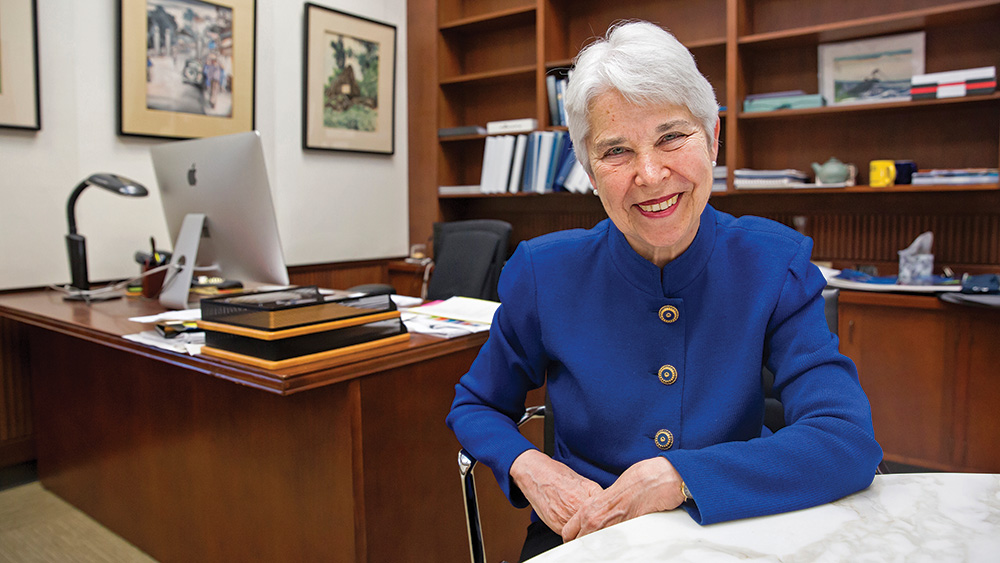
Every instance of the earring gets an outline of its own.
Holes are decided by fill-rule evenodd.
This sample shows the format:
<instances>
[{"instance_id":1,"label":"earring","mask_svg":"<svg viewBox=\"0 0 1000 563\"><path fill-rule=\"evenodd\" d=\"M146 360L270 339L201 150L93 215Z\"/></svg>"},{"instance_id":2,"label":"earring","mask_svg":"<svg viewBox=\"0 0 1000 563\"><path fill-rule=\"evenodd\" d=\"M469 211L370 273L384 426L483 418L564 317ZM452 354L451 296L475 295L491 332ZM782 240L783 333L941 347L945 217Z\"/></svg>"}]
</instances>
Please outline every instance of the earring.
<instances>
[{"instance_id":1,"label":"earring","mask_svg":"<svg viewBox=\"0 0 1000 563\"><path fill-rule=\"evenodd\" d=\"M598 189L596 188L595 187L592 191L593 195L595 196L599 196Z\"/></svg>"},{"instance_id":2,"label":"earring","mask_svg":"<svg viewBox=\"0 0 1000 563\"><path fill-rule=\"evenodd\" d=\"M717 165L717 161L716 160L712 160L711 163L714 168Z\"/></svg>"}]
</instances>

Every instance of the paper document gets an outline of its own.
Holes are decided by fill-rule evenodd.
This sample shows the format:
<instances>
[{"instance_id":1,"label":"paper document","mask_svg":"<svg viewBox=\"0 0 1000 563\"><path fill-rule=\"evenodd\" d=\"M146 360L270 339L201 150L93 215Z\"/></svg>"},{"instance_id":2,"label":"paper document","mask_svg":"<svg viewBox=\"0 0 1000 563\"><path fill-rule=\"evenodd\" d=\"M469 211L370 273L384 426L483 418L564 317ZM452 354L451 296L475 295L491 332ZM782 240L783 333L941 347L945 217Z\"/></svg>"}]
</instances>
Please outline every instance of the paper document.
<instances>
[{"instance_id":1,"label":"paper document","mask_svg":"<svg viewBox=\"0 0 1000 563\"><path fill-rule=\"evenodd\" d=\"M168 311L159 314L139 317L133 317L127 320L139 323L154 323L164 321L188 321L201 319L201 311L199 307L195 309L177 310Z\"/></svg>"},{"instance_id":2,"label":"paper document","mask_svg":"<svg viewBox=\"0 0 1000 563\"><path fill-rule=\"evenodd\" d=\"M203 332L192 332L180 334L173 338L168 339L162 336L157 331L153 330L123 336L123 338L148 346L154 347L170 351L192 355L196 355L200 353L202 347L205 343L205 336Z\"/></svg>"},{"instance_id":3,"label":"paper document","mask_svg":"<svg viewBox=\"0 0 1000 563\"><path fill-rule=\"evenodd\" d=\"M408 309L406 311L418 314L435 316L445 318L490 325L494 315L501 303L486 300L463 297L453 297L446 300Z\"/></svg>"},{"instance_id":4,"label":"paper document","mask_svg":"<svg viewBox=\"0 0 1000 563\"><path fill-rule=\"evenodd\" d=\"M407 311L403 311L401 318L408 331L412 333L426 334L446 338L467 335L473 333L487 331L491 328L489 324L472 322L414 313Z\"/></svg>"}]
</instances>

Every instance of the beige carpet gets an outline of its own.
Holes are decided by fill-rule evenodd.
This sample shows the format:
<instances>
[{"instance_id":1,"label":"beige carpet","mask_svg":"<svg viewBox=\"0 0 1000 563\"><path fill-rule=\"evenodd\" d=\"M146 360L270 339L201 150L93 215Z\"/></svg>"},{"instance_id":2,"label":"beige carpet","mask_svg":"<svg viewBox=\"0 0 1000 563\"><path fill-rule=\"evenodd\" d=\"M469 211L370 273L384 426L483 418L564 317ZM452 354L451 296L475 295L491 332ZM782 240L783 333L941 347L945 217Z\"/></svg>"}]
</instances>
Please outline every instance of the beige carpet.
<instances>
[{"instance_id":1,"label":"beige carpet","mask_svg":"<svg viewBox=\"0 0 1000 563\"><path fill-rule=\"evenodd\" d=\"M155 563L154 560L83 513L53 494L47 491L37 481L0 491L0 562L26 563L31 562L92 562Z\"/></svg>"}]
</instances>

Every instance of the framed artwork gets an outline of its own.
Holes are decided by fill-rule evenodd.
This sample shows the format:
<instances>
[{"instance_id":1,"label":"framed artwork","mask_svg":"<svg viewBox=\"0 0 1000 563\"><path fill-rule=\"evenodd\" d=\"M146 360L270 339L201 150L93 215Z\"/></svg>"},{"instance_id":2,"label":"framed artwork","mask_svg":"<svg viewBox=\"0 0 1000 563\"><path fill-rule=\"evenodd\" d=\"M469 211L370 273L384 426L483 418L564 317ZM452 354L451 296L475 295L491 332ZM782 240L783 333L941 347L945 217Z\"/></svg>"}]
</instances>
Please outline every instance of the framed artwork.
<instances>
[{"instance_id":1,"label":"framed artwork","mask_svg":"<svg viewBox=\"0 0 1000 563\"><path fill-rule=\"evenodd\" d=\"M254 128L255 82L255 40L256 8L254 0L119 0L119 133L125 135L176 138L196 138L250 131Z\"/></svg>"},{"instance_id":2,"label":"framed artwork","mask_svg":"<svg viewBox=\"0 0 1000 563\"><path fill-rule=\"evenodd\" d=\"M41 129L39 86L37 23L37 11L36 0L0 0L0 127L5 127L34 130Z\"/></svg>"},{"instance_id":3,"label":"framed artwork","mask_svg":"<svg viewBox=\"0 0 1000 563\"><path fill-rule=\"evenodd\" d=\"M396 32L395 26L307 3L305 17L305 45L303 81L303 148L390 154L394 153L394 115Z\"/></svg>"},{"instance_id":4,"label":"framed artwork","mask_svg":"<svg viewBox=\"0 0 1000 563\"><path fill-rule=\"evenodd\" d=\"M924 32L911 33L853 41L818 45L819 69L819 93L824 96L828 105L836 105L904 101L910 99L910 81L912 76L924 73L924 54L925 36Z\"/></svg>"}]
</instances>

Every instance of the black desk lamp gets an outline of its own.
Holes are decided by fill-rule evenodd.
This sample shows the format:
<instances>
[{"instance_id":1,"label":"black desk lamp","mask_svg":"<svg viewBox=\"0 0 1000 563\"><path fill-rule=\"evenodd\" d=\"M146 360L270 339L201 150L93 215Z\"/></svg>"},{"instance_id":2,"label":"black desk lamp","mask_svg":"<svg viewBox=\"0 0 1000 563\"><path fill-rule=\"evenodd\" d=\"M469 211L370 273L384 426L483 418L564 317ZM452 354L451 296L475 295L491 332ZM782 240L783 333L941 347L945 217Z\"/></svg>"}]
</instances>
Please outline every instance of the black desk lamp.
<instances>
[{"instance_id":1,"label":"black desk lamp","mask_svg":"<svg viewBox=\"0 0 1000 563\"><path fill-rule=\"evenodd\" d=\"M75 205L76 201L84 189L92 184L122 195L140 197L145 196L149 193L144 186L132 180L118 175L107 173L98 173L92 175L77 186L72 193L67 203L67 213L69 229L69 233L66 238L72 281L71 286L79 290L90 290L88 275L85 238L77 233L75 217Z\"/></svg>"}]
</instances>

